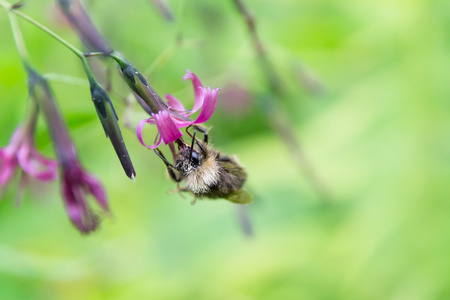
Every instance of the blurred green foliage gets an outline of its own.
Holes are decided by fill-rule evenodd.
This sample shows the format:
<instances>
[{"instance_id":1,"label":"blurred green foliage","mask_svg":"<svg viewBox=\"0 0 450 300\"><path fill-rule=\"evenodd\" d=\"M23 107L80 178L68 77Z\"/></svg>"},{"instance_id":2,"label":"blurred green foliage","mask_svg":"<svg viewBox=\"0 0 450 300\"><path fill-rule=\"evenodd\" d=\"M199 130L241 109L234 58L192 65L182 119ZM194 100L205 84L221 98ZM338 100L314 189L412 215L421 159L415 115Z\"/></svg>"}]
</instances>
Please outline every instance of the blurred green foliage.
<instances>
[{"instance_id":1,"label":"blurred green foliage","mask_svg":"<svg viewBox=\"0 0 450 300\"><path fill-rule=\"evenodd\" d=\"M27 190L19 207L14 206L15 184L11 186L0 205L0 299L432 299L447 299L450 295L450 222L449 185L450 177L449 106L450 5L448 1L295 1L247 1L256 19L260 36L287 92L285 99L278 99L295 125L294 129L312 165L333 196L330 203L324 204L293 162L289 151L273 131L261 111L261 100L271 95L257 62L244 22L231 1L169 1L175 15L175 23L166 22L150 1L90 1L85 3L92 18L113 46L141 70L146 68L173 43L180 28L183 38L196 40L176 49L148 78L159 94L172 93L189 106L194 100L191 85L180 80L188 68L196 73L206 86L222 87L222 95L237 85L249 93L226 110L221 102L210 122L212 142L226 153L236 153L249 172L248 188L255 194L255 202L247 207L256 234L252 238L244 237L239 224L235 206L225 201L200 201L194 206L177 194L167 195L175 186L165 174L164 166L158 158L139 144L133 132L122 129L137 173L135 184L127 179L101 127L86 88L52 80L52 85L67 120L84 166L100 178L107 189L113 215L103 221L100 230L89 236L82 236L71 226L60 199L58 182L44 187L35 182ZM5 11L1 11L0 100L0 144L4 146L25 112L27 93L25 75L16 52ZM68 50L31 25L21 21L21 26L32 61L40 72L84 77L81 64ZM50 27L74 44L82 47L51 1L28 1L23 11ZM113 72L113 100L123 122L124 106L119 97L129 93L117 74ZM310 94L298 77L316 76L324 83L325 91L318 95ZM49 155L54 155L43 123L39 125L38 147ZM132 122L136 124L145 114L133 106ZM234 97L219 97L219 102L233 101ZM155 131L148 128L149 142Z\"/></svg>"}]
</instances>

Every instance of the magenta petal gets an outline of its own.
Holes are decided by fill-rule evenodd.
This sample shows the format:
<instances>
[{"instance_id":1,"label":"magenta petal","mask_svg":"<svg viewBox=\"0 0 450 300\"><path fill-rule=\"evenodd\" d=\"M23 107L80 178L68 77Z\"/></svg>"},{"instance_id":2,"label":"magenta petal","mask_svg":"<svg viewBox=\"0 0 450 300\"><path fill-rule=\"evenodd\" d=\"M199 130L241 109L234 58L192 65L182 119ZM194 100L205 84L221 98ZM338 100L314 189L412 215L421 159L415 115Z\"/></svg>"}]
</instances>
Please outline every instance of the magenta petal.
<instances>
[{"instance_id":1,"label":"magenta petal","mask_svg":"<svg viewBox=\"0 0 450 300\"><path fill-rule=\"evenodd\" d=\"M211 90L210 87L207 87L202 89L204 96L204 102L200 113L196 119L193 123L193 124L197 124L206 122L212 115L213 114L217 104L218 94L219 88Z\"/></svg>"},{"instance_id":2,"label":"magenta petal","mask_svg":"<svg viewBox=\"0 0 450 300\"><path fill-rule=\"evenodd\" d=\"M97 200L97 201L104 210L108 210L108 206L105 192L100 183L97 179L92 176L88 174L84 174L84 180L90 192Z\"/></svg>"},{"instance_id":3,"label":"magenta petal","mask_svg":"<svg viewBox=\"0 0 450 300\"><path fill-rule=\"evenodd\" d=\"M34 159L40 163L49 166L47 167L52 167L56 168L58 165L57 161L47 158L43 156L34 148L31 149L31 154Z\"/></svg>"},{"instance_id":4,"label":"magenta petal","mask_svg":"<svg viewBox=\"0 0 450 300\"><path fill-rule=\"evenodd\" d=\"M182 128L188 126L192 124L192 120L188 117L176 111L170 110L169 111L169 112L173 122L175 123L178 128Z\"/></svg>"},{"instance_id":5,"label":"magenta petal","mask_svg":"<svg viewBox=\"0 0 450 300\"><path fill-rule=\"evenodd\" d=\"M34 148L30 148L28 145L24 144L18 151L17 155L18 161L22 169L27 173L39 180L46 181L54 180L58 177L56 166L57 168L57 163L54 161L45 158L38 153Z\"/></svg>"},{"instance_id":6,"label":"magenta petal","mask_svg":"<svg viewBox=\"0 0 450 300\"><path fill-rule=\"evenodd\" d=\"M142 132L144 127L147 122L148 119L142 119L138 124L136 128L136 134L138 139L141 144L147 147L148 147L143 140Z\"/></svg>"},{"instance_id":7,"label":"magenta petal","mask_svg":"<svg viewBox=\"0 0 450 300\"><path fill-rule=\"evenodd\" d=\"M70 165L66 165L63 170L63 179L62 192L68 216L73 224L83 233L88 233L96 229L99 223L98 220L98 216L94 214L87 202L86 195L88 193L92 194L103 209L108 210L105 193L100 184L95 178L83 170L76 160L73 160Z\"/></svg>"},{"instance_id":8,"label":"magenta petal","mask_svg":"<svg viewBox=\"0 0 450 300\"><path fill-rule=\"evenodd\" d=\"M153 149L158 148L162 141L160 136L157 142L156 140L155 144L148 146L143 140L142 134L143 128L144 127L146 123L154 124L155 122L150 118L148 119L144 119L139 122L136 128L136 131L137 137L141 144L146 147L150 149Z\"/></svg>"},{"instance_id":9,"label":"magenta petal","mask_svg":"<svg viewBox=\"0 0 450 300\"><path fill-rule=\"evenodd\" d=\"M162 111L160 111L156 114L152 114L156 122L156 125L161 136L162 141L167 145L167 144L176 140L182 136L183 135L174 122L170 116L169 112L166 110Z\"/></svg>"},{"instance_id":10,"label":"magenta petal","mask_svg":"<svg viewBox=\"0 0 450 300\"><path fill-rule=\"evenodd\" d=\"M183 80L186 81L186 79L191 79L193 85L195 96L195 100L193 108L191 112L192 113L196 112L201 106L202 108L203 100L203 95L202 90L203 86L201 82L197 76L189 70L187 70L187 74L183 77Z\"/></svg>"},{"instance_id":11,"label":"magenta petal","mask_svg":"<svg viewBox=\"0 0 450 300\"><path fill-rule=\"evenodd\" d=\"M9 145L13 145L18 146L23 137L23 130L22 126L19 126L14 132L10 139L9 144Z\"/></svg>"},{"instance_id":12,"label":"magenta petal","mask_svg":"<svg viewBox=\"0 0 450 300\"><path fill-rule=\"evenodd\" d=\"M63 184L62 191L65 202L66 210L70 220L81 232L86 233L90 232L96 228L96 223L89 220L93 220L92 219L86 206L86 200L83 192L80 186L76 184L71 183L71 179L66 177Z\"/></svg>"},{"instance_id":13,"label":"magenta petal","mask_svg":"<svg viewBox=\"0 0 450 300\"><path fill-rule=\"evenodd\" d=\"M170 94L166 94L165 97L165 98L167 101L169 106L174 110L181 111L185 111L185 109L181 102L175 97L174 96Z\"/></svg>"},{"instance_id":14,"label":"magenta petal","mask_svg":"<svg viewBox=\"0 0 450 300\"><path fill-rule=\"evenodd\" d=\"M161 144L162 143L162 139L160 135L159 136L158 134L157 139L153 145L148 147L148 148L153 150L154 149L158 148Z\"/></svg>"},{"instance_id":15,"label":"magenta petal","mask_svg":"<svg viewBox=\"0 0 450 300\"><path fill-rule=\"evenodd\" d=\"M179 120L179 119L174 118L172 119L174 123L175 123L178 128L183 128L193 124L192 120L188 121Z\"/></svg>"}]
</instances>

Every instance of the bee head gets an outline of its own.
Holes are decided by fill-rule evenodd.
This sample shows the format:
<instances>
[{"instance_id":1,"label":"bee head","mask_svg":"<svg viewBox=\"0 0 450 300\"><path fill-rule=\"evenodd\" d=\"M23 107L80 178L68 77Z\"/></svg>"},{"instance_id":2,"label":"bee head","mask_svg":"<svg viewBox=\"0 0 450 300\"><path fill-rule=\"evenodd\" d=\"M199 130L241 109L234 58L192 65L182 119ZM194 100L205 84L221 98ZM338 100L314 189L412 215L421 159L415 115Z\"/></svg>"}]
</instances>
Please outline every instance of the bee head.
<instances>
[{"instance_id":1,"label":"bee head","mask_svg":"<svg viewBox=\"0 0 450 300\"><path fill-rule=\"evenodd\" d=\"M201 166L203 162L207 156L207 151L204 145L195 138L196 130L192 137L192 141L190 146L184 145L180 150L178 156L176 160L176 166L177 170L185 174L185 175L196 169ZM198 148L195 149L196 143Z\"/></svg>"},{"instance_id":2,"label":"bee head","mask_svg":"<svg viewBox=\"0 0 450 300\"><path fill-rule=\"evenodd\" d=\"M201 152L198 152L194 149L190 147L185 147L181 149L180 150L176 160L176 166L177 170L185 174L190 172L191 171L196 169L201 165L204 158Z\"/></svg>"}]
</instances>

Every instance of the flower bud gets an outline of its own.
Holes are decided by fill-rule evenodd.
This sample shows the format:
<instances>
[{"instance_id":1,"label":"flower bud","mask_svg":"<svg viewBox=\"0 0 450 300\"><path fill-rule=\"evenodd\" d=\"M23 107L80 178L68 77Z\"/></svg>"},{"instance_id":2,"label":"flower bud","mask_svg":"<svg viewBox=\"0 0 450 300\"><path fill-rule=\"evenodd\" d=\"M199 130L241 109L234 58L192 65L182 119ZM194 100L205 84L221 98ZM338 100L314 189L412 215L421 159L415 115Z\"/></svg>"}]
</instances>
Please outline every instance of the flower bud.
<instances>
[{"instance_id":1,"label":"flower bud","mask_svg":"<svg viewBox=\"0 0 450 300\"><path fill-rule=\"evenodd\" d=\"M134 179L135 175L136 174L125 144L122 136L118 122L118 118L107 92L96 83L92 81L91 86L91 96L95 106L98 115L101 122L107 138L109 138L111 142L126 174L129 178Z\"/></svg>"},{"instance_id":2,"label":"flower bud","mask_svg":"<svg viewBox=\"0 0 450 300\"><path fill-rule=\"evenodd\" d=\"M158 93L149 85L147 81L141 73L133 65L116 53L113 53L109 55L114 59L115 59L118 64L122 74L123 79L136 95L140 97L144 101L138 101L145 110L151 114L155 114L162 110L166 110L168 107L164 100L160 97Z\"/></svg>"}]
</instances>

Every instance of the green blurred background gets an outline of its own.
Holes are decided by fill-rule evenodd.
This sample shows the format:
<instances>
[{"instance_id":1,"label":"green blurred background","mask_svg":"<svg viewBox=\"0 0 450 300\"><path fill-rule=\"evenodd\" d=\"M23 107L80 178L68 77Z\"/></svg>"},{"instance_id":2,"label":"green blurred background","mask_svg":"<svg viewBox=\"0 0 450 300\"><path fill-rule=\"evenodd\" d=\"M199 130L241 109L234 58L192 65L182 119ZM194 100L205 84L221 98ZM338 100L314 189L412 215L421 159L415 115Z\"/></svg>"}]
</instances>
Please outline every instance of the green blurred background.
<instances>
[{"instance_id":1,"label":"green blurred background","mask_svg":"<svg viewBox=\"0 0 450 300\"><path fill-rule=\"evenodd\" d=\"M193 103L192 87L181 80L187 68L195 72L206 86L221 87L218 109L208 123L213 144L227 153L236 153L249 172L247 187L255 194L255 201L246 208L254 230L253 238L243 233L235 206L225 201L200 201L194 206L177 194L167 195L176 185L168 179L160 159L139 144L133 132L122 129L137 172L136 183L128 180L103 132L90 99L88 88L55 80L51 82L85 167L99 177L107 189L113 216L104 220L99 230L88 236L81 236L68 220L59 193L58 182L44 186L34 183L28 187L19 206L14 205L16 182L11 185L0 205L0 299L448 299L450 295L450 235L449 204L450 156L449 123L450 1L347 1L319 0L246 1L256 19L260 37L286 91L283 99L273 97L255 55L245 24L231 1L169 1L176 21L167 23L150 1L91 1L85 3L94 22L109 41L140 69L144 70L162 54L163 58L148 80L160 94L173 93L188 107ZM26 79L13 43L6 14L0 11L0 145L6 145L14 129L24 116L27 96ZM34 65L43 73L61 74L84 78L81 64L68 50L31 25L19 21ZM331 200L325 204L295 163L288 148L271 127L261 105L268 98L276 101L293 123L292 127L317 175L330 192ZM28 1L23 11L45 24L73 43L82 47L52 1ZM125 108L117 95L127 95L127 89L114 70L114 102L122 122ZM38 132L38 147L47 155L54 156L42 119ZM173 51L167 51L180 29L187 43ZM324 89L312 93L303 82L322 82ZM146 115L135 105L131 116L134 125ZM149 143L156 132L147 127L146 135Z\"/></svg>"}]
</instances>

